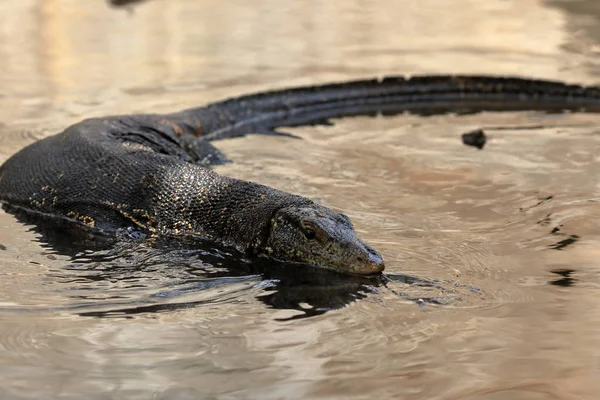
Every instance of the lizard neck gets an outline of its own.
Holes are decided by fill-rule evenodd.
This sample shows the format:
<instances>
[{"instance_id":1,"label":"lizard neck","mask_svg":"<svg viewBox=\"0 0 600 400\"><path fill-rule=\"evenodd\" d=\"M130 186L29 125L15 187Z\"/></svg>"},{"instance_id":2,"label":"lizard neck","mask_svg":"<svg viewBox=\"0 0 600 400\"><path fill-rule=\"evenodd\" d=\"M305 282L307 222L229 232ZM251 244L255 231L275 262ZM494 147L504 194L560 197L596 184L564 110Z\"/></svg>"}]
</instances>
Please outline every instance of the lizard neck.
<instances>
[{"instance_id":1,"label":"lizard neck","mask_svg":"<svg viewBox=\"0 0 600 400\"><path fill-rule=\"evenodd\" d=\"M157 210L170 210L157 216L158 228L159 232L192 236L217 242L244 252L262 253L269 234L272 216L282 207L297 206L306 206L314 204L311 200L259 184L219 175L209 170L190 165L168 174L163 190L158 191L159 195L154 199L158 204L153 208Z\"/></svg>"}]
</instances>

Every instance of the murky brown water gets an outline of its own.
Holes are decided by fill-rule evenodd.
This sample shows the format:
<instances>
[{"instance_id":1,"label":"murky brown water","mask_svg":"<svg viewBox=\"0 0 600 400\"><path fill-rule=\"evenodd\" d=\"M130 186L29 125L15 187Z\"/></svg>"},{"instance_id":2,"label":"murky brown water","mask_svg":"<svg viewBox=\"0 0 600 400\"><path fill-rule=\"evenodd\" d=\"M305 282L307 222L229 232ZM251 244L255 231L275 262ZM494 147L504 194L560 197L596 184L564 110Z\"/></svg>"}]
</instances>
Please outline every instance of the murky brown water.
<instances>
[{"instance_id":1,"label":"murky brown water","mask_svg":"<svg viewBox=\"0 0 600 400\"><path fill-rule=\"evenodd\" d=\"M252 180L314 198L351 216L364 238L380 250L387 262L388 283L348 280L326 275L302 278L292 271L264 272L242 265L226 267L218 254L160 251L136 245L69 258L69 246L48 243L10 215L0 212L0 385L3 399L181 399L212 398L227 399L382 398L427 399L600 399L600 308L599 217L600 115L485 114L466 116L363 118L343 120L334 126L294 129L304 140L256 136L217 143L235 163L217 169L221 173ZM523 75L588 83L600 83L600 7L596 0L536 0L322 1L285 2L272 0L217 1L155 0L142 3L129 10L112 8L104 1L52 0L3 0L0 4L0 161L36 138L56 132L82 118L115 113L172 111L243 93L293 85L395 74L440 73L477 73ZM460 133L478 127L544 125L541 129L490 130L491 140L483 152L461 145Z\"/></svg>"}]
</instances>

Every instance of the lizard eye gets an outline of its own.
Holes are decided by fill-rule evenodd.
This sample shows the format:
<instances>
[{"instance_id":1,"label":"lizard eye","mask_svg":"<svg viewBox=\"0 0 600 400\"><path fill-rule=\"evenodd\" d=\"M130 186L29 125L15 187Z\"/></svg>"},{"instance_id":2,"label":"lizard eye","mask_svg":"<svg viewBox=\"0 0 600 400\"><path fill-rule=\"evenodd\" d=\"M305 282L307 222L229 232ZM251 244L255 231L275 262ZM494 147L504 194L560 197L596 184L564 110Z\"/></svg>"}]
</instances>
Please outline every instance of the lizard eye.
<instances>
[{"instance_id":1,"label":"lizard eye","mask_svg":"<svg viewBox=\"0 0 600 400\"><path fill-rule=\"evenodd\" d=\"M313 240L316 236L316 232L315 231L311 229L306 228L304 229L304 233L305 237L309 240Z\"/></svg>"}]
</instances>

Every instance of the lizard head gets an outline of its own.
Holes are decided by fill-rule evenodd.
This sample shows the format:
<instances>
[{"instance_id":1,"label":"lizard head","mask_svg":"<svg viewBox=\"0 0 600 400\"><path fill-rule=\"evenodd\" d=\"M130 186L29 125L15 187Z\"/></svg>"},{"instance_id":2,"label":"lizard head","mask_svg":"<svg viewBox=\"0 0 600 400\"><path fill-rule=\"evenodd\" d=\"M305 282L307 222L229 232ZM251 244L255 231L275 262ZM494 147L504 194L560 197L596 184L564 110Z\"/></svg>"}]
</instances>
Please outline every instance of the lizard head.
<instances>
[{"instance_id":1,"label":"lizard head","mask_svg":"<svg viewBox=\"0 0 600 400\"><path fill-rule=\"evenodd\" d=\"M346 215L337 213L330 209L316 204L308 206L290 206L279 209L272 218L269 235L265 244L265 249L268 254L282 261L298 262L343 272L347 272L359 274L372 274L381 272L384 268L384 263L380 254L374 249L363 242L356 233L350 220Z\"/></svg>"}]
</instances>

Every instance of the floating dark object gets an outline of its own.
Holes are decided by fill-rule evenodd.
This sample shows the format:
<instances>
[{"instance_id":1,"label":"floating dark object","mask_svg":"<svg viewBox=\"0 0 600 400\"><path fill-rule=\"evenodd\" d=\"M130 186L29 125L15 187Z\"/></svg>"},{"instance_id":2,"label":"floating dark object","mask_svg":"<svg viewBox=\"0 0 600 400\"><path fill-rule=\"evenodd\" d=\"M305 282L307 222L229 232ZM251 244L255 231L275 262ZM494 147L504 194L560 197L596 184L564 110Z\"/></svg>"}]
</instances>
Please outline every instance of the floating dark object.
<instances>
[{"instance_id":1,"label":"floating dark object","mask_svg":"<svg viewBox=\"0 0 600 400\"><path fill-rule=\"evenodd\" d=\"M485 146L487 139L486 135L482 129L475 129L477 130L470 131L462 134L462 140L465 145L472 146L477 148L481 150Z\"/></svg>"},{"instance_id":2,"label":"floating dark object","mask_svg":"<svg viewBox=\"0 0 600 400\"><path fill-rule=\"evenodd\" d=\"M576 271L571 269L558 269L550 271L552 273L561 276L561 278L553 280L549 282L551 285L567 287L574 285L576 279L570 276Z\"/></svg>"},{"instance_id":3,"label":"floating dark object","mask_svg":"<svg viewBox=\"0 0 600 400\"><path fill-rule=\"evenodd\" d=\"M569 236L565 239L560 241L554 244L549 246L549 248L557 250L561 250L568 246L569 246L577 242L580 238L580 236L576 235L567 235Z\"/></svg>"},{"instance_id":4,"label":"floating dark object","mask_svg":"<svg viewBox=\"0 0 600 400\"><path fill-rule=\"evenodd\" d=\"M146 0L108 0L108 2L111 6L118 7L124 7L133 5L133 4L145 1Z\"/></svg>"}]
</instances>

